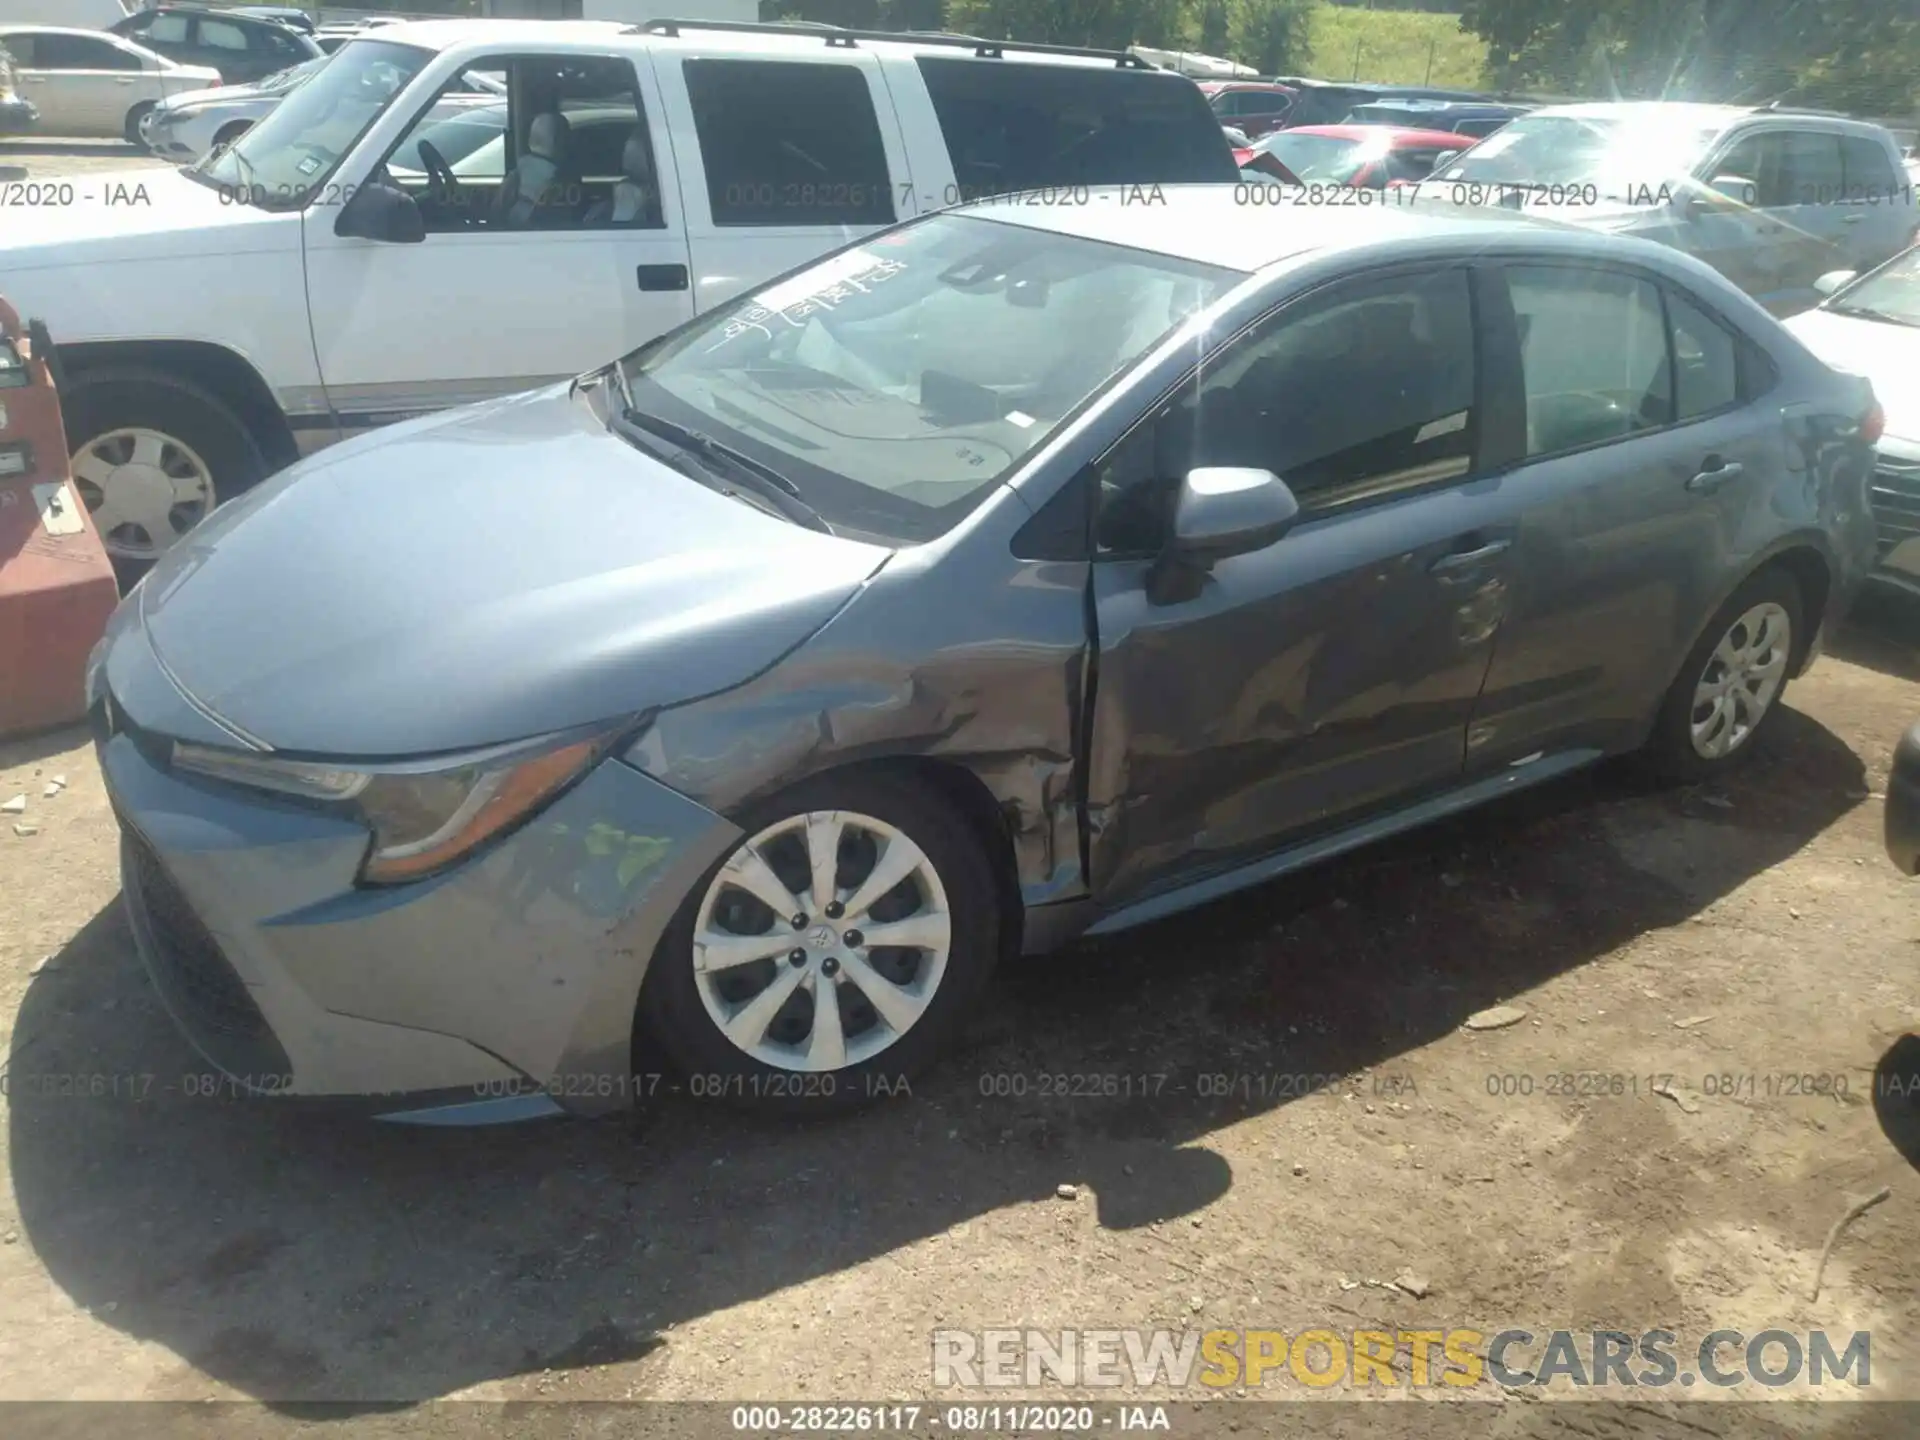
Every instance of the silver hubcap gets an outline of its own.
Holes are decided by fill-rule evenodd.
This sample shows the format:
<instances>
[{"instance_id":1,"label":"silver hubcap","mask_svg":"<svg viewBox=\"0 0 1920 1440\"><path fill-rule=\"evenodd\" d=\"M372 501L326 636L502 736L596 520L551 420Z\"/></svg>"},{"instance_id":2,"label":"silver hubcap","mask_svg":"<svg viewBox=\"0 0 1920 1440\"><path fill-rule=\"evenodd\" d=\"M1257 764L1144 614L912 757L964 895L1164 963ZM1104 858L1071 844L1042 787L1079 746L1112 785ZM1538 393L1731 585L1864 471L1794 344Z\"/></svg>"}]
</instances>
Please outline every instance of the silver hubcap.
<instances>
[{"instance_id":1,"label":"silver hubcap","mask_svg":"<svg viewBox=\"0 0 1920 1440\"><path fill-rule=\"evenodd\" d=\"M1692 746L1703 759L1722 758L1742 746L1762 720L1783 685L1791 644L1791 622L1785 609L1774 602L1755 605L1735 620L1713 651L1697 683L1690 717Z\"/></svg>"},{"instance_id":2,"label":"silver hubcap","mask_svg":"<svg viewBox=\"0 0 1920 1440\"><path fill-rule=\"evenodd\" d=\"M942 980L952 945L947 897L932 862L914 841L885 822L851 811L814 811L782 820L753 836L726 861L703 896L694 932L692 962L699 993L711 1019L738 1049L767 1066L788 1071L827 1072L868 1061L891 1046L925 1014Z\"/></svg>"},{"instance_id":3,"label":"silver hubcap","mask_svg":"<svg viewBox=\"0 0 1920 1440\"><path fill-rule=\"evenodd\" d=\"M208 514L216 503L210 468L190 446L157 430L136 427L112 430L86 443L71 457L72 474L109 554L130 559L152 559L161 554Z\"/></svg>"}]
</instances>

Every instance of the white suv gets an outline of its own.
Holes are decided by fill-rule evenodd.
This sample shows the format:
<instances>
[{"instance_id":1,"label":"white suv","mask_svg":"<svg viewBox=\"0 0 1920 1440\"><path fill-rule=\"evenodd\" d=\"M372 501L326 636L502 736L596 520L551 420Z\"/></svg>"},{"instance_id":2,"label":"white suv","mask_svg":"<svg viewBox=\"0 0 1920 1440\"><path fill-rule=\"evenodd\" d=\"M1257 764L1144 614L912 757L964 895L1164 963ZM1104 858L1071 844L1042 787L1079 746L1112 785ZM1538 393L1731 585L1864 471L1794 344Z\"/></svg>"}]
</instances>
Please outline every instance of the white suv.
<instances>
[{"instance_id":1,"label":"white suv","mask_svg":"<svg viewBox=\"0 0 1920 1440\"><path fill-rule=\"evenodd\" d=\"M1828 271L1871 269L1910 245L1920 227L1920 203L1893 136L1879 125L1825 112L1669 102L1612 102L1548 107L1522 116L1435 171L1427 191L1471 203L1501 203L1549 211L1557 218L1674 245L1712 265L1778 315L1796 313L1820 301L1814 282Z\"/></svg>"},{"instance_id":2,"label":"white suv","mask_svg":"<svg viewBox=\"0 0 1920 1440\"><path fill-rule=\"evenodd\" d=\"M716 304L874 228L981 195L1017 189L1046 205L1091 204L1090 186L1235 180L1231 150L1194 82L1114 51L1051 51L971 39L754 25L476 20L393 23L356 37L238 142L185 169L98 177L91 204L11 214L0 238L0 271L10 301L50 325L68 375L64 399L75 477L113 554L134 560L159 554L214 506L298 455L372 425L567 378L623 354ZM509 98L449 122L442 100L473 70L503 76Z\"/></svg>"}]
</instances>

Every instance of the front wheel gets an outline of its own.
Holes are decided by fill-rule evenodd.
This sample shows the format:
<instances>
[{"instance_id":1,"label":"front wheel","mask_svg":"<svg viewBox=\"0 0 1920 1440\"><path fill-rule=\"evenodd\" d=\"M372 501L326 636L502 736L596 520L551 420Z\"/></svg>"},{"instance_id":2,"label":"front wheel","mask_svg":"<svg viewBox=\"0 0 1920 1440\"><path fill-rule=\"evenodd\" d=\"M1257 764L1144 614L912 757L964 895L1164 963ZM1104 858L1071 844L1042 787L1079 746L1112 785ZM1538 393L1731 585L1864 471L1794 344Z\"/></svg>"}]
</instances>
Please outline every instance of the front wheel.
<instances>
[{"instance_id":1,"label":"front wheel","mask_svg":"<svg viewBox=\"0 0 1920 1440\"><path fill-rule=\"evenodd\" d=\"M123 129L123 136L128 143L144 150L148 149L141 134L141 123L145 116L156 108L154 102L142 102L131 109L125 118Z\"/></svg>"},{"instance_id":2,"label":"front wheel","mask_svg":"<svg viewBox=\"0 0 1920 1440\"><path fill-rule=\"evenodd\" d=\"M746 821L746 838L696 885L658 948L642 996L642 1018L659 1044L683 1071L692 1095L762 1110L804 1113L850 1108L903 1090L954 1038L991 972L1001 935L999 894L980 841L950 805L930 788L906 778L864 773L809 781Z\"/></svg>"},{"instance_id":3,"label":"front wheel","mask_svg":"<svg viewBox=\"0 0 1920 1440\"><path fill-rule=\"evenodd\" d=\"M1715 615L1690 653L1665 700L1647 748L1647 759L1664 777L1689 784L1709 779L1744 761L1774 717L1800 642L1804 608L1799 586L1786 571L1771 567L1749 578Z\"/></svg>"},{"instance_id":4,"label":"front wheel","mask_svg":"<svg viewBox=\"0 0 1920 1440\"><path fill-rule=\"evenodd\" d=\"M267 474L268 462L246 424L218 396L193 382L160 372L131 367L78 372L62 399L73 479L111 558L144 563L158 558L222 501L250 488Z\"/></svg>"}]
</instances>

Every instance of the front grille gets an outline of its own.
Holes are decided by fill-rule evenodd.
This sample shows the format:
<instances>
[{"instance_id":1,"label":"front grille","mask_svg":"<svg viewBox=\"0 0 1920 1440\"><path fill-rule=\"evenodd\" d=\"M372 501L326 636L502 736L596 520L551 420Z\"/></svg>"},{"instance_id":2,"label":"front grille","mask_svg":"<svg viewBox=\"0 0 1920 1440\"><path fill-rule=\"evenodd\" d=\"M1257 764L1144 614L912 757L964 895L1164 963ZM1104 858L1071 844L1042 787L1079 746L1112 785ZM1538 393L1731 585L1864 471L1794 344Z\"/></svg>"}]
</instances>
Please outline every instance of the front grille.
<instances>
[{"instance_id":1,"label":"front grille","mask_svg":"<svg viewBox=\"0 0 1920 1440\"><path fill-rule=\"evenodd\" d=\"M289 1068L287 1058L248 989L149 844L123 820L122 827L128 899L146 943L140 947L158 991L190 1037L215 1064L235 1075L284 1075Z\"/></svg>"},{"instance_id":2,"label":"front grille","mask_svg":"<svg viewBox=\"0 0 1920 1440\"><path fill-rule=\"evenodd\" d=\"M1920 535L1920 461L1890 458L1882 454L1878 459L1871 486L1871 504L1877 528L1878 542L1876 560L1882 564L1897 546Z\"/></svg>"}]
</instances>

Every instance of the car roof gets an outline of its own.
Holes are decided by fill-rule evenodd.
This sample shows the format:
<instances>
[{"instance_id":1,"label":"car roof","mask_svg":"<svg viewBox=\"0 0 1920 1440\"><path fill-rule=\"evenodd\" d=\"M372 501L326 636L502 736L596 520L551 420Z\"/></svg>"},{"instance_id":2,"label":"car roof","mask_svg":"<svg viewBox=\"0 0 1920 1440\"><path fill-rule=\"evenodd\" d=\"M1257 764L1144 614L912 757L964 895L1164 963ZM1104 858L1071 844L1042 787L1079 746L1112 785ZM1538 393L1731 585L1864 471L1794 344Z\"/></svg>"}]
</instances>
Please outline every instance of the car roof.
<instances>
[{"instance_id":1,"label":"car roof","mask_svg":"<svg viewBox=\"0 0 1920 1440\"><path fill-rule=\"evenodd\" d=\"M1354 140L1366 140L1382 135L1388 136L1395 148L1404 145L1410 147L1436 143L1462 148L1463 137L1453 132L1431 130L1406 126L1342 122L1335 124L1296 127L1276 132L1276 136L1302 134Z\"/></svg>"},{"instance_id":2,"label":"car roof","mask_svg":"<svg viewBox=\"0 0 1920 1440\"><path fill-rule=\"evenodd\" d=\"M1416 202L1360 205L1262 205L1246 203L1246 185L1205 184L1199 185L1083 187L1060 192L1054 204L1030 204L1032 196L1012 195L956 207L953 212L1164 254L1176 258L1248 272L1309 252L1342 250L1379 242L1473 238L1483 242L1503 234L1518 238L1579 235L1598 247L1633 243L1565 224L1495 207Z\"/></svg>"}]
</instances>

